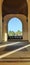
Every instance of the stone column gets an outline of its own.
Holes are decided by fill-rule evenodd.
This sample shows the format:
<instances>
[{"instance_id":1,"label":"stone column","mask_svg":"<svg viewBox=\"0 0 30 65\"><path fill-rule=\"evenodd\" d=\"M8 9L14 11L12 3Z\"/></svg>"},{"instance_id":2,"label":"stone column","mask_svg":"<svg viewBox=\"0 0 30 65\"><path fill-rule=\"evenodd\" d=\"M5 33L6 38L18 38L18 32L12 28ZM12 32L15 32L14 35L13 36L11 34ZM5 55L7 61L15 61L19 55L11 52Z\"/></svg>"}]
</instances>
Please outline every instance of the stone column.
<instances>
[{"instance_id":1,"label":"stone column","mask_svg":"<svg viewBox=\"0 0 30 65\"><path fill-rule=\"evenodd\" d=\"M28 0L28 39L30 43L30 0Z\"/></svg>"},{"instance_id":2,"label":"stone column","mask_svg":"<svg viewBox=\"0 0 30 65\"><path fill-rule=\"evenodd\" d=\"M7 24L5 20L4 23L4 42L7 42Z\"/></svg>"},{"instance_id":3,"label":"stone column","mask_svg":"<svg viewBox=\"0 0 30 65\"><path fill-rule=\"evenodd\" d=\"M0 0L0 42L2 42L2 0Z\"/></svg>"}]
</instances>

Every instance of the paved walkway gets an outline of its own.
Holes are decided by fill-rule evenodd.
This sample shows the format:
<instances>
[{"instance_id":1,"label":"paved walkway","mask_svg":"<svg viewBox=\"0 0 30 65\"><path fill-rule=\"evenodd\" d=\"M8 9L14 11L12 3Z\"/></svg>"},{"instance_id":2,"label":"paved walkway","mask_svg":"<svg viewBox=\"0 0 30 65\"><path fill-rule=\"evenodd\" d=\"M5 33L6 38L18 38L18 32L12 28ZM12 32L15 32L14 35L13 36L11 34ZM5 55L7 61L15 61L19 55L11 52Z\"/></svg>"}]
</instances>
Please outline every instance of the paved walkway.
<instances>
[{"instance_id":1,"label":"paved walkway","mask_svg":"<svg viewBox=\"0 0 30 65\"><path fill-rule=\"evenodd\" d=\"M15 58L16 53L18 53L17 57L21 56L22 54L20 55L20 52L22 53L22 52L28 52L29 53L30 52L30 44L28 44L29 42L27 43L27 42L14 42L12 43L12 42L11 43L10 42L6 42L5 44L0 44L0 58L7 58L9 56L9 59L12 54L12 57L11 58L13 57L13 53ZM22 52L21 51L22 51ZM19 53L18 52L19 52ZM28 54L27 54L28 55ZM19 56L18 55L19 55ZM30 57L30 56L29 57Z\"/></svg>"}]
</instances>

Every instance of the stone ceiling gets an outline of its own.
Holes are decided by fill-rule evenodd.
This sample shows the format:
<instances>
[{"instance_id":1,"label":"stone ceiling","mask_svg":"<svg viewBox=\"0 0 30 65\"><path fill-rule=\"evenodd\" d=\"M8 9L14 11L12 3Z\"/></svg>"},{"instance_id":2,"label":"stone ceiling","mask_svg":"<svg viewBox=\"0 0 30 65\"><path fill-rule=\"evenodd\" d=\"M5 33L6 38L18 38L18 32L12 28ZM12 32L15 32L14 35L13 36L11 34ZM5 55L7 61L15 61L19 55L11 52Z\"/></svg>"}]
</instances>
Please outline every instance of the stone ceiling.
<instances>
[{"instance_id":1,"label":"stone ceiling","mask_svg":"<svg viewBox=\"0 0 30 65\"><path fill-rule=\"evenodd\" d=\"M2 6L2 15L3 17L8 14L23 14L27 16L28 16L28 9L27 0L4 0Z\"/></svg>"}]
</instances>

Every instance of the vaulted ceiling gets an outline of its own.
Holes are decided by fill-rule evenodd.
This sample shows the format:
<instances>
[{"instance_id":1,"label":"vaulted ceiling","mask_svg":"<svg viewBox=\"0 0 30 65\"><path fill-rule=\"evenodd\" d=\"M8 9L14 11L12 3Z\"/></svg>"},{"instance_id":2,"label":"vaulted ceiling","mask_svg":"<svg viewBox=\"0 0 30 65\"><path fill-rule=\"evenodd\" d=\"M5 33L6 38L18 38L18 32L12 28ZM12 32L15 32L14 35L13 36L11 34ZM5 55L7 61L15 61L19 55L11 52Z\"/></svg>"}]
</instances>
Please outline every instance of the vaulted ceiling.
<instances>
[{"instance_id":1,"label":"vaulted ceiling","mask_svg":"<svg viewBox=\"0 0 30 65\"><path fill-rule=\"evenodd\" d=\"M27 16L28 16L28 9L27 0L4 0L2 6L2 16L4 16L8 14L23 14Z\"/></svg>"}]
</instances>

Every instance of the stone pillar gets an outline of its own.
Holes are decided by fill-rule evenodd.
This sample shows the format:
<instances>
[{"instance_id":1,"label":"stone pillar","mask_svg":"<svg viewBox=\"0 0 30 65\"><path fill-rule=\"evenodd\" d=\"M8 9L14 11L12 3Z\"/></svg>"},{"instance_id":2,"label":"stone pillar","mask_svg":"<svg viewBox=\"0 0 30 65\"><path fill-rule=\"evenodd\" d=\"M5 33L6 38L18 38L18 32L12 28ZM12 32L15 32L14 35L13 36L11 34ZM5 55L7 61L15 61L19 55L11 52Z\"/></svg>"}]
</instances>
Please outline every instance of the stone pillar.
<instances>
[{"instance_id":1,"label":"stone pillar","mask_svg":"<svg viewBox=\"0 0 30 65\"><path fill-rule=\"evenodd\" d=\"M4 23L4 42L7 42L7 24L5 20Z\"/></svg>"},{"instance_id":2,"label":"stone pillar","mask_svg":"<svg viewBox=\"0 0 30 65\"><path fill-rule=\"evenodd\" d=\"M28 39L30 43L30 0L28 0Z\"/></svg>"},{"instance_id":3,"label":"stone pillar","mask_svg":"<svg viewBox=\"0 0 30 65\"><path fill-rule=\"evenodd\" d=\"M0 0L0 42L2 42L2 0Z\"/></svg>"},{"instance_id":4,"label":"stone pillar","mask_svg":"<svg viewBox=\"0 0 30 65\"><path fill-rule=\"evenodd\" d=\"M24 20L23 25L24 23L23 28L23 40L28 40L28 21L27 23L26 18L22 19Z\"/></svg>"}]
</instances>

